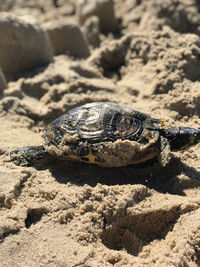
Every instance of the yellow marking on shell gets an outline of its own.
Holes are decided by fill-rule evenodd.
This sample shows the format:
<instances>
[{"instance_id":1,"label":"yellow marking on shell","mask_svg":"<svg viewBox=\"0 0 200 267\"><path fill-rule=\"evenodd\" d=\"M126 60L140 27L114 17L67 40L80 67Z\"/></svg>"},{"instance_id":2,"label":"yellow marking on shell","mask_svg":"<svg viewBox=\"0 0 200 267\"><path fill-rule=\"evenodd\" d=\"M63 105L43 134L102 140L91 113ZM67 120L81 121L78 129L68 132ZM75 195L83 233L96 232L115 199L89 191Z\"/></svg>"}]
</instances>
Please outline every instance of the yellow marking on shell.
<instances>
[{"instance_id":1,"label":"yellow marking on shell","mask_svg":"<svg viewBox=\"0 0 200 267\"><path fill-rule=\"evenodd\" d=\"M122 128L122 137L125 138L126 136L126 129L127 131L125 123Z\"/></svg>"},{"instance_id":2,"label":"yellow marking on shell","mask_svg":"<svg viewBox=\"0 0 200 267\"><path fill-rule=\"evenodd\" d=\"M97 156L94 156L91 149L89 147L89 153L85 156L83 157L86 158L89 160L88 163L93 164L97 164L96 157Z\"/></svg>"},{"instance_id":3,"label":"yellow marking on shell","mask_svg":"<svg viewBox=\"0 0 200 267\"><path fill-rule=\"evenodd\" d=\"M73 154L67 156L67 158L78 161L80 161L86 162L92 164L97 164L96 159L96 158L92 153L91 149L89 149L89 153L83 157L82 158L78 156L74 155L71 155ZM84 158L87 159L89 160L87 162L86 160L84 161Z\"/></svg>"},{"instance_id":4,"label":"yellow marking on shell","mask_svg":"<svg viewBox=\"0 0 200 267\"><path fill-rule=\"evenodd\" d=\"M79 157L75 155L70 155L66 157L69 158L73 160L80 161L80 157Z\"/></svg>"},{"instance_id":5,"label":"yellow marking on shell","mask_svg":"<svg viewBox=\"0 0 200 267\"><path fill-rule=\"evenodd\" d=\"M166 121L164 120L160 120L160 123L161 127L167 126L166 125Z\"/></svg>"}]
</instances>

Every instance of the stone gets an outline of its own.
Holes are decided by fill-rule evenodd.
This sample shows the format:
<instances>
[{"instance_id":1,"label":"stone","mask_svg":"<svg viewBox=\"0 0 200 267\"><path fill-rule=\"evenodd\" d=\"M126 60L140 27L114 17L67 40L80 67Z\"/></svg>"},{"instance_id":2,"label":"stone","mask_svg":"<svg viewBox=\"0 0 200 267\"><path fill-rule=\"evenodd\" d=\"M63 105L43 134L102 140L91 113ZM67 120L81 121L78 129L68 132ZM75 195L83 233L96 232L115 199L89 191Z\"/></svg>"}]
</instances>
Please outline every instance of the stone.
<instances>
[{"instance_id":1,"label":"stone","mask_svg":"<svg viewBox=\"0 0 200 267\"><path fill-rule=\"evenodd\" d=\"M117 23L114 10L114 4L113 0L98 0L94 1L84 0L80 0L77 5L77 12L79 17L79 21L82 26L88 18L92 16L96 16L99 18L101 31L104 32L115 32L117 24Z\"/></svg>"},{"instance_id":2,"label":"stone","mask_svg":"<svg viewBox=\"0 0 200 267\"><path fill-rule=\"evenodd\" d=\"M51 42L53 49L54 55L64 54L71 55L76 57L80 57L87 58L90 54L89 48L86 40L79 26L74 23L70 22L58 21L51 21L44 24L44 27L47 32Z\"/></svg>"},{"instance_id":3,"label":"stone","mask_svg":"<svg viewBox=\"0 0 200 267\"><path fill-rule=\"evenodd\" d=\"M11 14L4 12L3 11L0 15L0 65L5 75L8 80L12 79L18 74L22 73L26 71L32 70L36 67L44 65L49 63L53 61L53 56L51 46L47 35L40 25L34 22L34 19L26 17L26 19L21 18Z\"/></svg>"}]
</instances>

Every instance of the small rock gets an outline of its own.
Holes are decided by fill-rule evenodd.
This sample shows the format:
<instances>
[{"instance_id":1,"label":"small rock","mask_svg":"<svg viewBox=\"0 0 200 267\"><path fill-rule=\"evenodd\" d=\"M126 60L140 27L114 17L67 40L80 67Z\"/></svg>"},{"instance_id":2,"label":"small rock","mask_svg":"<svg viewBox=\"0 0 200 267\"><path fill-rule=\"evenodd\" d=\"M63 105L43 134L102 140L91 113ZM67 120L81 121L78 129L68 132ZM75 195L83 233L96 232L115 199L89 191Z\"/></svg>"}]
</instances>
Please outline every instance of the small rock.
<instances>
[{"instance_id":1,"label":"small rock","mask_svg":"<svg viewBox=\"0 0 200 267\"><path fill-rule=\"evenodd\" d=\"M50 43L46 34L42 28L32 20L24 19L20 18L6 12L2 12L0 16L0 65L7 79L12 79L15 75L32 69L38 66L50 63L53 59Z\"/></svg>"},{"instance_id":2,"label":"small rock","mask_svg":"<svg viewBox=\"0 0 200 267\"><path fill-rule=\"evenodd\" d=\"M49 36L53 49L55 55L64 54L69 54L74 56L86 58L90 55L90 53L86 39L85 39L83 34L78 26L73 23L66 22L60 21L52 21L45 24L44 23L44 28L45 28Z\"/></svg>"},{"instance_id":3,"label":"small rock","mask_svg":"<svg viewBox=\"0 0 200 267\"><path fill-rule=\"evenodd\" d=\"M116 24L116 19L114 11L114 4L113 0L98 0L94 1L84 0L80 0L77 5L77 12L79 17L79 21L82 26L88 18L92 16L96 16L98 17L100 21L100 25L102 32L113 32L116 30L117 22Z\"/></svg>"}]
</instances>

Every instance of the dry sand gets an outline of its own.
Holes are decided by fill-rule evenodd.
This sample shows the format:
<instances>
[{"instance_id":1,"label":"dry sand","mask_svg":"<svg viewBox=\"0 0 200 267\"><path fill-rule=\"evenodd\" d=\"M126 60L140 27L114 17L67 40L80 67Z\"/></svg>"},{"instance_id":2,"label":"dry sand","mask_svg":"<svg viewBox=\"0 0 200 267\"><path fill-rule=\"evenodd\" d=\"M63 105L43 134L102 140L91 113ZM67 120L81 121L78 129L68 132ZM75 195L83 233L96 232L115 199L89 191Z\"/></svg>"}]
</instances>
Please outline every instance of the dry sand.
<instances>
[{"instance_id":1,"label":"dry sand","mask_svg":"<svg viewBox=\"0 0 200 267\"><path fill-rule=\"evenodd\" d=\"M31 167L18 167L9 161L9 151L21 146L41 144L39 131L44 125L75 106L95 101L113 101L166 120L168 126L182 125L192 127L200 127L200 6L197 0L144 0L140 1L120 0L75 1L71 0L46 1L20 0L16 1L2 0L0 4L0 10L8 13L0 13L0 95L0 159L0 266L152 266L200 266L200 144L185 151L174 153L174 157L166 167L160 168L156 163L118 168L101 168L80 163L60 162L38 169Z\"/></svg>"}]
</instances>

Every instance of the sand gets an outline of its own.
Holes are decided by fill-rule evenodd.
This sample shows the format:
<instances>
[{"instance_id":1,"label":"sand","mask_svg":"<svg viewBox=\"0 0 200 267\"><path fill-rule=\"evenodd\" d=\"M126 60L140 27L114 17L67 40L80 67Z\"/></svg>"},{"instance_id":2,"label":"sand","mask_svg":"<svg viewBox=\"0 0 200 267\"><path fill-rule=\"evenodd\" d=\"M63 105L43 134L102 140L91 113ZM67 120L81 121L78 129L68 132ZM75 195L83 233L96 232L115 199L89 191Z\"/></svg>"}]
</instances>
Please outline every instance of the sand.
<instances>
[{"instance_id":1,"label":"sand","mask_svg":"<svg viewBox=\"0 0 200 267\"><path fill-rule=\"evenodd\" d=\"M0 2L0 53L0 205L0 266L137 266L200 266L200 144L183 151L175 152L167 166L162 167L153 161L140 165L116 168L102 168L77 162L51 162L38 168L16 166L10 161L9 152L19 147L29 145L41 145L41 129L52 120L76 106L96 101L111 101L150 114L153 118L164 119L169 127L178 126L199 127L200 123L200 7L197 0L162 1L154 0L131 1L127 0L66 1L18 0Z\"/></svg>"}]
</instances>

